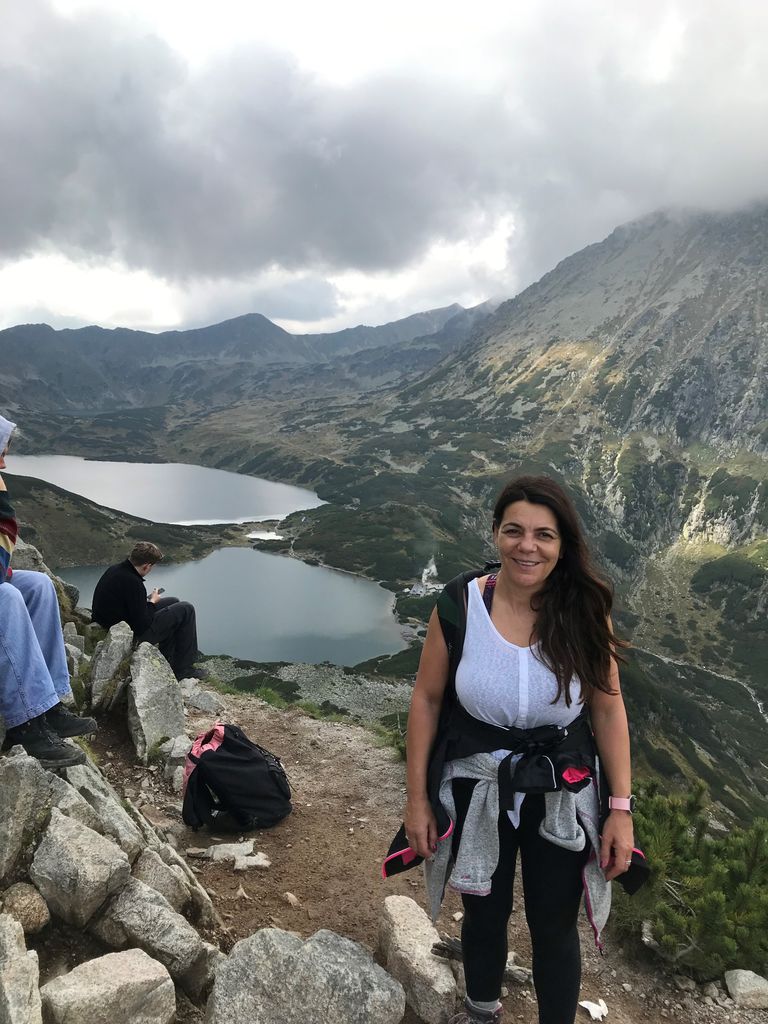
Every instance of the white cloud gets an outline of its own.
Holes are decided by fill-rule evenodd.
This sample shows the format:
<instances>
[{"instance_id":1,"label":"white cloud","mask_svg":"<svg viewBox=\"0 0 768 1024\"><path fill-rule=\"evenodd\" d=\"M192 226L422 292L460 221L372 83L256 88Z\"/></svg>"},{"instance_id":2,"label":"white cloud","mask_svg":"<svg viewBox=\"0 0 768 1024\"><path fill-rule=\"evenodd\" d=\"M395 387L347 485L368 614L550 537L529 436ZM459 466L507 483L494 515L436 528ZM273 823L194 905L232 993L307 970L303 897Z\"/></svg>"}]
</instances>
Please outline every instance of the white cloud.
<instances>
[{"instance_id":1,"label":"white cloud","mask_svg":"<svg viewBox=\"0 0 768 1024\"><path fill-rule=\"evenodd\" d=\"M737 206L768 195L768 7L745 0L649 0L641 6L558 0L543 4L394 1L386 7L335 0L257 6L248 0L221 0L214 6L169 0L27 0L1 7L0 193L2 322L46 312L57 323L81 320L157 329L257 311L302 330L378 321L455 301L467 304L527 284L568 253L603 236L622 221L668 205Z\"/></svg>"}]
</instances>

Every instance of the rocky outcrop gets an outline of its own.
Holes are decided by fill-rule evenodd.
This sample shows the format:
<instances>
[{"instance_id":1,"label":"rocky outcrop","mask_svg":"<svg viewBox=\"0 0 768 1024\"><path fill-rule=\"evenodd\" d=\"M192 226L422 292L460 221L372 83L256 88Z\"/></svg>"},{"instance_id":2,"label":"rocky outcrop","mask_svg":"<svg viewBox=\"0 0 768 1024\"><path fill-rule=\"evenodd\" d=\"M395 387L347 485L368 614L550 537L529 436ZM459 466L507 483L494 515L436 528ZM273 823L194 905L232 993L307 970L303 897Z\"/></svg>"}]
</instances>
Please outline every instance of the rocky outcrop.
<instances>
[{"instance_id":1,"label":"rocky outcrop","mask_svg":"<svg viewBox=\"0 0 768 1024\"><path fill-rule=\"evenodd\" d=\"M173 978L192 996L198 996L210 987L215 969L221 955L217 949L201 939L198 933L168 902L158 891L133 877L107 906L103 914L91 927L94 934L109 946L120 949L138 946L165 966Z\"/></svg>"},{"instance_id":2,"label":"rocky outcrop","mask_svg":"<svg viewBox=\"0 0 768 1024\"><path fill-rule=\"evenodd\" d=\"M136 752L140 759L147 763L150 756L156 755L162 743L184 732L184 713L180 687L165 659L155 647L143 642L132 656L130 666L130 679L127 689L127 721Z\"/></svg>"},{"instance_id":3,"label":"rocky outcrop","mask_svg":"<svg viewBox=\"0 0 768 1024\"><path fill-rule=\"evenodd\" d=\"M49 982L41 990L41 994L46 1024L103 1024L106 1020L113 1024L170 1024L176 1014L176 1000L173 982L167 970L141 950L132 949L124 952L109 954L81 965L68 973Z\"/></svg>"},{"instance_id":4,"label":"rocky outcrop","mask_svg":"<svg viewBox=\"0 0 768 1024\"><path fill-rule=\"evenodd\" d=\"M264 1024L370 1024L399 1024L405 1011L405 996L401 985L374 962L369 953L358 944L326 930L319 931L305 942L293 934L277 929L263 929L236 944L227 960L219 968L207 1008L206 1024L239 1024L250 1019Z\"/></svg>"}]
</instances>

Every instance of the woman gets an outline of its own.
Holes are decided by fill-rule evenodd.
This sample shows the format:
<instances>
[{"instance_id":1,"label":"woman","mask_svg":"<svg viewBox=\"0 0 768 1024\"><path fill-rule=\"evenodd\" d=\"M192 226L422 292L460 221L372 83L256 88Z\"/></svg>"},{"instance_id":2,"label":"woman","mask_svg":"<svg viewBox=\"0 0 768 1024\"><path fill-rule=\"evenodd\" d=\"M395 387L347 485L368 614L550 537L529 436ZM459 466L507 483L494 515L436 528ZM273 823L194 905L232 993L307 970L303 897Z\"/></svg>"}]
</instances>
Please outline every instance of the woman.
<instances>
[{"instance_id":1,"label":"woman","mask_svg":"<svg viewBox=\"0 0 768 1024\"><path fill-rule=\"evenodd\" d=\"M629 736L617 668L619 642L611 630L611 590L595 573L573 503L561 487L548 477L521 477L507 484L495 504L492 530L501 568L491 575L465 574L447 586L430 620L414 688L408 726L407 802L403 821L409 847L427 860L427 885L438 904L448 868L455 863L449 884L463 892L462 952L467 986L467 1004L451 1024L498 1023L516 857L520 851L525 908L533 949L533 973L541 1024L572 1024L576 1014L581 970L576 914L586 885L589 905L596 917L607 917L608 882L629 868L633 845ZM608 784L610 811L598 836L598 772ZM451 841L439 841L449 830L455 820Z\"/></svg>"}]
</instances>

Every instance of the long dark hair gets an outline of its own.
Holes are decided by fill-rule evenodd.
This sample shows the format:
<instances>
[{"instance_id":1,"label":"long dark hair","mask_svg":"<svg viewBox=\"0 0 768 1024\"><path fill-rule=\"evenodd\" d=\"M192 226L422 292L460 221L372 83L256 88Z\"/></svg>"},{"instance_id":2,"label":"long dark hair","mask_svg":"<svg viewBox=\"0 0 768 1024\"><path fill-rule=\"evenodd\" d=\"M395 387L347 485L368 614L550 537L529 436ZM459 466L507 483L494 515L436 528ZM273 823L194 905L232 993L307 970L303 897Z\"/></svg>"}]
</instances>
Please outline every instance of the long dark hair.
<instances>
[{"instance_id":1,"label":"long dark hair","mask_svg":"<svg viewBox=\"0 0 768 1024\"><path fill-rule=\"evenodd\" d=\"M583 699L587 700L594 689L613 694L609 679L611 662L625 662L618 649L629 647L628 643L615 635L609 623L613 600L612 588L596 570L573 500L556 481L546 476L522 476L509 481L500 493L494 506L493 523L496 530L500 527L506 507L515 502L524 501L549 508L556 518L561 538L561 557L540 591L531 598L531 606L537 615L535 628L539 658L556 676L558 689L554 704L564 695L567 707L571 704L569 683L574 674L580 679Z\"/></svg>"}]
</instances>

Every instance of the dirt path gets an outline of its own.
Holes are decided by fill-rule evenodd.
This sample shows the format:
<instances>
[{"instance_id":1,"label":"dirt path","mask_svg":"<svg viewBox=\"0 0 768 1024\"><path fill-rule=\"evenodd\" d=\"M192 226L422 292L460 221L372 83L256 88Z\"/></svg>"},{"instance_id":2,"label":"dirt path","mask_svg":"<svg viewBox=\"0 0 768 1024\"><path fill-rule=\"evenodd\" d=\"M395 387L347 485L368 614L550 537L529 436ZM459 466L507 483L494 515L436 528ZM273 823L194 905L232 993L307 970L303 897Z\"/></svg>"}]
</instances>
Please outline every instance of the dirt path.
<instances>
[{"instance_id":1,"label":"dirt path","mask_svg":"<svg viewBox=\"0 0 768 1024\"><path fill-rule=\"evenodd\" d=\"M407 872L385 882L380 877L381 860L400 821L404 792L404 765L390 748L376 746L371 732L356 726L315 720L296 710L279 711L251 696L224 697L228 709L222 717L240 725L250 737L282 757L293 788L294 812L274 829L254 834L256 850L266 852L272 866L238 873L228 864L190 860L227 926L222 937L224 948L266 926L275 926L308 936L323 927L359 941L375 952L379 919L384 898L393 893L408 895L424 906L423 884L420 871ZM602 958L596 951L585 920L582 935L584 969L581 998L595 1001L602 996L609 1008L608 1023L643 1024L665 1018L699 1024L734 1021L744 1024L768 1023L768 1014L709 1006L679 990L651 964L628 963L609 940L610 954ZM174 834L180 850L208 845L214 840L205 832L194 833L181 824L178 799L169 794L156 773L123 764L124 748L117 752L107 774L140 800L145 814ZM513 986L505 1000L506 1020L535 1024L538 1015L530 986ZM530 948L522 911L515 913L510 926L510 945L523 965L530 965ZM458 935L459 926L451 916L461 909L457 895L449 894L438 923L440 931ZM188 718L190 734L210 727L210 717ZM118 738L104 736L105 743L118 744ZM590 1020L587 1012L579 1009L579 1019ZM412 1013L405 1024L419 1024Z\"/></svg>"}]
</instances>

